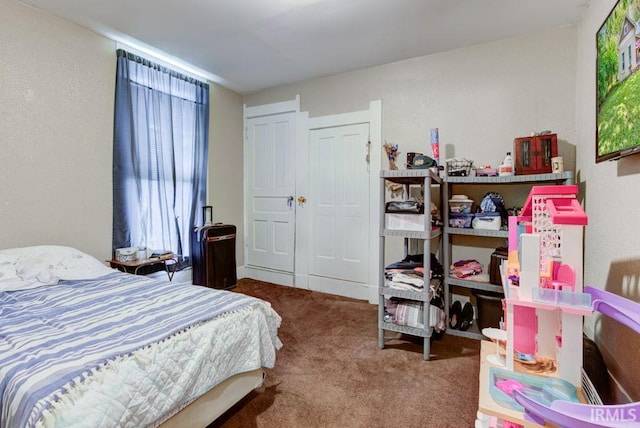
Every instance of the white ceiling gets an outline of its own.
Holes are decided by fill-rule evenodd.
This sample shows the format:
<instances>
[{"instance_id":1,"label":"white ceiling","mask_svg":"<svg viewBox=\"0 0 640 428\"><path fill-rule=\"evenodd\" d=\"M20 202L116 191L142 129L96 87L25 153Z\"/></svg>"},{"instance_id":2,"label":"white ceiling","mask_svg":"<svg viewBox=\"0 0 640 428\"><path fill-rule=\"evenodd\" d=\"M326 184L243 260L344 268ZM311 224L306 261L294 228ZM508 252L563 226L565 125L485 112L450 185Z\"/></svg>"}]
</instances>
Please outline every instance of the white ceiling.
<instances>
[{"instance_id":1,"label":"white ceiling","mask_svg":"<svg viewBox=\"0 0 640 428\"><path fill-rule=\"evenodd\" d=\"M20 0L24 3L67 19L124 44L133 45L143 52L151 48L171 57L178 58L206 72L213 81L244 94L265 88L368 67L571 24L578 23L591 0L165 0Z\"/></svg>"}]
</instances>

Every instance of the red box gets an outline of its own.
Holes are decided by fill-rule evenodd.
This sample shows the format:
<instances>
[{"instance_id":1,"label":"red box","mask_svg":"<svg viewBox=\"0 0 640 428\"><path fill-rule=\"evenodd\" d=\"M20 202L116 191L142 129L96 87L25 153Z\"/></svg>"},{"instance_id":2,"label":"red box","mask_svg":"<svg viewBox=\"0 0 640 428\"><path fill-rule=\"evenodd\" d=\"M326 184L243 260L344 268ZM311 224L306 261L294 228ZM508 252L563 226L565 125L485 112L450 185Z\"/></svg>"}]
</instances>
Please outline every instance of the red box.
<instances>
[{"instance_id":1,"label":"red box","mask_svg":"<svg viewBox=\"0 0 640 428\"><path fill-rule=\"evenodd\" d=\"M558 156L557 143L557 134L546 134L527 137L514 138L515 170L516 175L538 174L551 173L552 169L551 158Z\"/></svg>"}]
</instances>

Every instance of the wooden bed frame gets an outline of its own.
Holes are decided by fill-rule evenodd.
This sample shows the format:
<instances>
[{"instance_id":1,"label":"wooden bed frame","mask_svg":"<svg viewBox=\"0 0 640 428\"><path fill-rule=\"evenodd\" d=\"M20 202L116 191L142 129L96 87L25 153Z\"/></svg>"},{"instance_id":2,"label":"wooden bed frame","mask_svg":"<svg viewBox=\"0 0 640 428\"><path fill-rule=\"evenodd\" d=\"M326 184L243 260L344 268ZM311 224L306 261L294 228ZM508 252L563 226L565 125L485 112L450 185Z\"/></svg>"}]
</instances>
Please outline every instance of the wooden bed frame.
<instances>
[{"instance_id":1,"label":"wooden bed frame","mask_svg":"<svg viewBox=\"0 0 640 428\"><path fill-rule=\"evenodd\" d=\"M254 389L262 384L265 375L262 368L238 374L227 379L188 405L180 411L159 426L162 428L206 427L214 421L230 408Z\"/></svg>"}]
</instances>

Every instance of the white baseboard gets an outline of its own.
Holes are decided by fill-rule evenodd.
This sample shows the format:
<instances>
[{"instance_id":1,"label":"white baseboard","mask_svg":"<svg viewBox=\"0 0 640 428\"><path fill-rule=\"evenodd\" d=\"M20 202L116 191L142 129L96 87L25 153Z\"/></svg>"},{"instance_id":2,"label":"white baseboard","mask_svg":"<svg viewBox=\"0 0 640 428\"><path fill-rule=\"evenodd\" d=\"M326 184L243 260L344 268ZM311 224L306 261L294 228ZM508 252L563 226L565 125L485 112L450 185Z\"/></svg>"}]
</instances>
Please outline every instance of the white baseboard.
<instances>
[{"instance_id":1,"label":"white baseboard","mask_svg":"<svg viewBox=\"0 0 640 428\"><path fill-rule=\"evenodd\" d=\"M373 285L341 281L329 278L313 276L305 274L303 275L271 270L257 267L242 266L242 276L237 276L240 278L250 278L271 283L316 291L362 300L366 300L370 303L374 304L378 304L378 287Z\"/></svg>"},{"instance_id":2,"label":"white baseboard","mask_svg":"<svg viewBox=\"0 0 640 428\"><path fill-rule=\"evenodd\" d=\"M369 284L346 282L324 277L309 276L309 289L317 291L342 296L361 300L365 300L373 304L378 304L378 287L375 287Z\"/></svg>"},{"instance_id":3,"label":"white baseboard","mask_svg":"<svg viewBox=\"0 0 640 428\"><path fill-rule=\"evenodd\" d=\"M243 269L243 274L242 278L250 278L262 281L288 286L294 286L294 279L293 274L289 272L275 271L261 268L257 267L245 266Z\"/></svg>"},{"instance_id":4,"label":"white baseboard","mask_svg":"<svg viewBox=\"0 0 640 428\"><path fill-rule=\"evenodd\" d=\"M309 276L306 274L295 274L295 281L294 283L296 288L306 289L310 289L309 286Z\"/></svg>"}]
</instances>

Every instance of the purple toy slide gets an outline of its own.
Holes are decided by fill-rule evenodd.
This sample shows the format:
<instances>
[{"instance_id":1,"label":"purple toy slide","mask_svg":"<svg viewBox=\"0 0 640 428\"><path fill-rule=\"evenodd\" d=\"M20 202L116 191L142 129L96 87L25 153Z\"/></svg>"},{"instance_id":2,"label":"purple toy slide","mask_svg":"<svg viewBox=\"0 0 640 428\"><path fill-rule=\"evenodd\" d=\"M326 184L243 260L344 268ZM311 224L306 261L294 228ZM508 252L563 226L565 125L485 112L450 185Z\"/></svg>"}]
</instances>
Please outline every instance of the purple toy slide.
<instances>
[{"instance_id":1,"label":"purple toy slide","mask_svg":"<svg viewBox=\"0 0 640 428\"><path fill-rule=\"evenodd\" d=\"M542 425L548 422L567 428L588 428L599 427L640 428L640 402L623 405L608 405L604 406L580 404L562 400L554 400L549 407L530 398L518 391L514 391L513 396L516 402L525 408L525 414L526 418ZM583 291L592 295L592 308L625 325L640 334L640 304L606 291L586 286Z\"/></svg>"}]
</instances>

